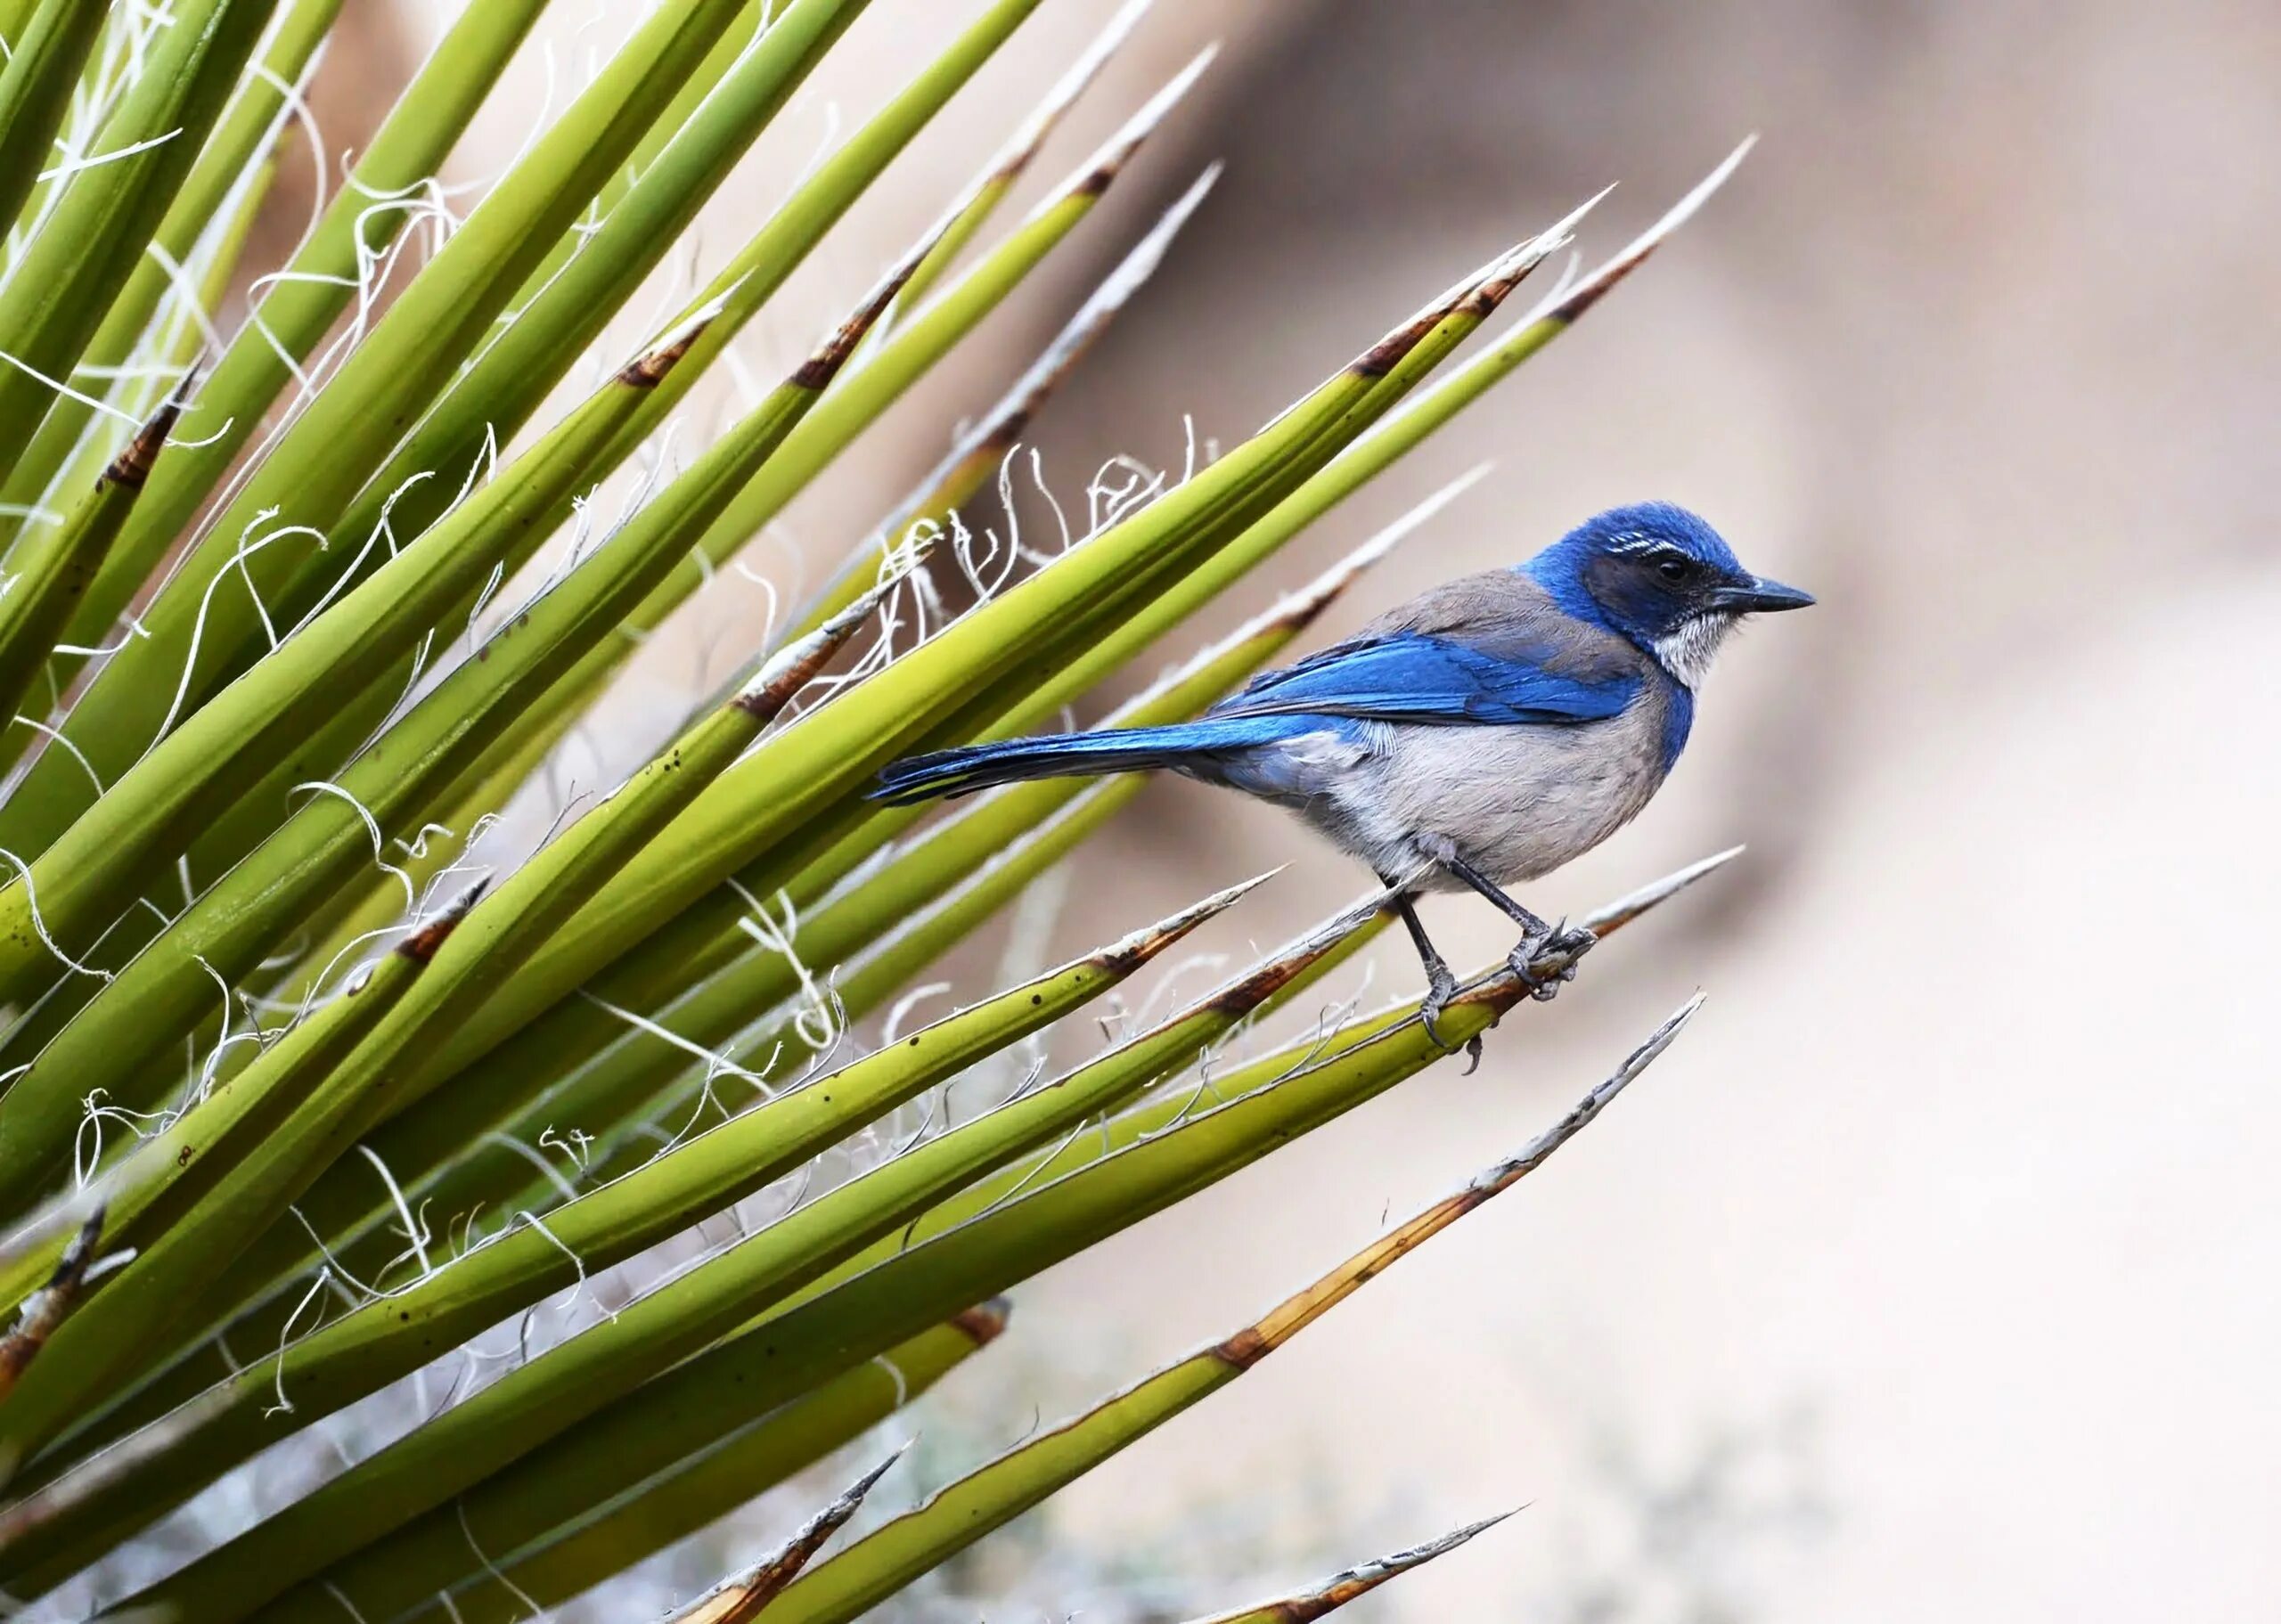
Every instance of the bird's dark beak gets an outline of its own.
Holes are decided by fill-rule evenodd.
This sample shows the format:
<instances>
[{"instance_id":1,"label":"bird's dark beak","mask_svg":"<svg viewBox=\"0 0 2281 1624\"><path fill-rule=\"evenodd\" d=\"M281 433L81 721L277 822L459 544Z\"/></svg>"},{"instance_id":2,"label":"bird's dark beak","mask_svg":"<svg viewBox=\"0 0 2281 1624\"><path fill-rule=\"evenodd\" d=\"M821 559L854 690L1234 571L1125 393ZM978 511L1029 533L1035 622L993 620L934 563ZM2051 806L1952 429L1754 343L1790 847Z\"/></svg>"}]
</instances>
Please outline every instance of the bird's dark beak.
<instances>
[{"instance_id":1,"label":"bird's dark beak","mask_svg":"<svg viewBox=\"0 0 2281 1624\"><path fill-rule=\"evenodd\" d=\"M1736 614L1769 613L1801 608L1813 605L1817 600L1802 590L1763 577L1752 577L1718 588L1713 596L1713 607Z\"/></svg>"}]
</instances>

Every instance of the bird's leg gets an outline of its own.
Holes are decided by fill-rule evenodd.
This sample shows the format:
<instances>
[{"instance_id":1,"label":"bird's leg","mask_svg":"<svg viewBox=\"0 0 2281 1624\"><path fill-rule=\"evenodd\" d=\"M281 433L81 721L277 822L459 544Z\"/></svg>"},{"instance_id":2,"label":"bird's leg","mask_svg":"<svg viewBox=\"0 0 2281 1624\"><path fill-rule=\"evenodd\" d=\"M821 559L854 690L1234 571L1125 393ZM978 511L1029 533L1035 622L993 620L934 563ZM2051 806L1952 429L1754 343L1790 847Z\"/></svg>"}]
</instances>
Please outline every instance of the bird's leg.
<instances>
[{"instance_id":1,"label":"bird's leg","mask_svg":"<svg viewBox=\"0 0 2281 1624\"><path fill-rule=\"evenodd\" d=\"M1493 903L1522 927L1523 938L1508 956L1508 963L1538 1001L1549 1000L1562 983L1574 978L1575 959L1592 945L1597 938L1587 929L1549 925L1504 892L1500 886L1463 858L1453 852L1440 860L1442 866L1466 885ZM1566 955L1568 961L1548 975L1535 969L1536 961L1549 951Z\"/></svg>"},{"instance_id":2,"label":"bird's leg","mask_svg":"<svg viewBox=\"0 0 2281 1624\"><path fill-rule=\"evenodd\" d=\"M1381 882L1395 893L1394 904L1418 952L1428 983L1428 991L1419 1008L1423 1023L1431 1041L1446 1050L1451 1049L1438 1031L1437 1021L1457 990L1457 981L1451 967L1427 935L1415 909L1414 901L1407 890L1397 888L1397 882L1381 874ZM1480 1062L1481 1041L1477 1034L1464 1045L1469 1057L1468 1074Z\"/></svg>"}]
</instances>

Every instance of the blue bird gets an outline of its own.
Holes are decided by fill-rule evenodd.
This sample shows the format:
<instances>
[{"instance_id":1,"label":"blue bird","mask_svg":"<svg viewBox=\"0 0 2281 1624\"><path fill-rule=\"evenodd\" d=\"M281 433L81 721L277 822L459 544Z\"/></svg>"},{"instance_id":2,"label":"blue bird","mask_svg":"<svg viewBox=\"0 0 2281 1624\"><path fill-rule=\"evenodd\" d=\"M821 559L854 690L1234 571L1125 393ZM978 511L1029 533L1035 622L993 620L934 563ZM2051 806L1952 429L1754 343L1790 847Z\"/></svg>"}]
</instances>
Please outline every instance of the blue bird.
<instances>
[{"instance_id":1,"label":"blue bird","mask_svg":"<svg viewBox=\"0 0 2281 1624\"><path fill-rule=\"evenodd\" d=\"M1750 573L1705 521L1670 503L1643 502L1598 514L1521 566L1466 576L1429 591L1344 641L1255 680L1191 722L1031 738L912 756L885 768L872 798L902 804L1033 779L1165 768L1285 806L1373 869L1390 889L1427 972L1428 1027L1456 990L1453 974L1424 931L1410 899L1417 891L1471 889L1500 908L1524 932L1510 961L1538 997L1550 997L1592 937L1549 925L1507 893L1572 861L1630 821L1661 787L1687 743L1699 686L1721 641L1744 616L1811 606L1810 594ZM1558 973L1540 978L1530 967L1550 951L1566 961Z\"/></svg>"}]
</instances>

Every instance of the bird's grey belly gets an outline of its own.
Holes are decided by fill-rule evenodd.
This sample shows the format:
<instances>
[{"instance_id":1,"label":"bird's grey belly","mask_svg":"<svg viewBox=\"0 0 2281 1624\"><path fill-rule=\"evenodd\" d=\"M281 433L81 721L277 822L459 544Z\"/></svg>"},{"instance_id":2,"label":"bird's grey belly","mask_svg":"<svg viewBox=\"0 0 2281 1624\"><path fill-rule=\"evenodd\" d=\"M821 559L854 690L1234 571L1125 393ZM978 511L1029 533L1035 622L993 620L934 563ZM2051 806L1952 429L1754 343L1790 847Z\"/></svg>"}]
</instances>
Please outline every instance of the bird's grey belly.
<instances>
[{"instance_id":1,"label":"bird's grey belly","mask_svg":"<svg viewBox=\"0 0 2281 1624\"><path fill-rule=\"evenodd\" d=\"M1229 775L1240 787L1290 807L1337 844L1389 877L1410 874L1453 852L1500 884L1517 884L1545 875L1593 847L1631 820L1655 793L1664 777L1660 743L1649 707L1636 706L1607 721L1561 726L1431 726L1374 723L1345 734L1317 734L1280 743L1269 771ZM1444 876L1428 885L1443 889L1456 884Z\"/></svg>"}]
</instances>

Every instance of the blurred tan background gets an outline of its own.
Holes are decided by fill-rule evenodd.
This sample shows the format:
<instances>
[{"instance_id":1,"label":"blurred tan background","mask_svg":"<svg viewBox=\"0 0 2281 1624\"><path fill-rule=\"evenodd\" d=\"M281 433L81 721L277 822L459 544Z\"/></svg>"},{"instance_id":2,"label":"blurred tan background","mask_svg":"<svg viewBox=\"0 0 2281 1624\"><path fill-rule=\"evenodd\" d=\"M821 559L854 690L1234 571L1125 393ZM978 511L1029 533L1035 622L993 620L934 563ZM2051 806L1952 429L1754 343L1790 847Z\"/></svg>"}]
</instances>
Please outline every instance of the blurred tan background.
<instances>
[{"instance_id":1,"label":"blurred tan background","mask_svg":"<svg viewBox=\"0 0 2281 1624\"><path fill-rule=\"evenodd\" d=\"M1024 298L895 415L895 432L801 504L755 567L811 576L876 518L1198 166L1226 159L1222 187L1041 428L1048 481L1067 494L1113 452L1176 465L1184 426L1230 443L1453 275L1617 179L1581 246L1602 257L1755 129L1762 144L1723 194L1644 272L1451 431L1306 538L1214 624L1228 624L1482 459L1495 470L1352 592L1320 640L1449 575L1519 559L1597 508L1654 494L1699 508L1756 567L1814 589L1822 607L1754 630L1724 657L1681 770L1640 822L1528 900L1572 912L1737 840L1749 856L1495 1032L1478 1075L1449 1065L1018 1296L1015 1332L921 1408L936 1482L1008 1440L995 1415L1056 1416L1231 1326L1547 1122L1696 986L1712 1000L1692 1031L1608 1117L1527 1184L1402 1265L1265 1367L985 1548L974 1575L1014 1604L944 1600L942 1619L1172 1618L1527 1501L1523 1515L1341 1616L1374 1620L2269 1620L2281 1611L2281 1207L2269 1167L2281 1124L2271 1008L2281 771L2274 664L2281 596L2272 444L2281 423L2281 9L2248 4L1516 4L1511 0L1165 0L1038 167L1049 182L1207 37L1226 53L1045 296ZM1232 953L1310 924L1367 877L1271 813L1172 781L1156 786L1018 934L947 972L971 992L1010 955L1070 951L1248 872L1291 861L1214 945ZM782 300L746 355L767 379L979 161L1111 9L1107 0L1053 0ZM715 250L976 6L883 0L715 213ZM642 668L660 716L752 638L764 597L732 583ZM624 31L628 0L565 5L519 83L537 108L547 47L561 68ZM1456 958L1484 961L1508 943L1485 906L1443 900L1428 920ZM450 0L402 0L373 28L368 67L422 48ZM1398 939L1341 996L1412 989L1417 968ZM352 118L357 75L336 59L334 99ZM484 136L503 161L522 132L505 118Z\"/></svg>"}]
</instances>

